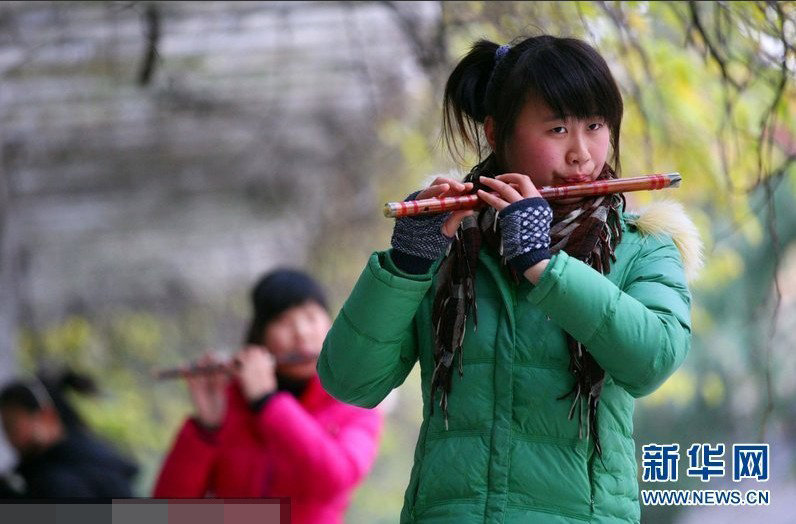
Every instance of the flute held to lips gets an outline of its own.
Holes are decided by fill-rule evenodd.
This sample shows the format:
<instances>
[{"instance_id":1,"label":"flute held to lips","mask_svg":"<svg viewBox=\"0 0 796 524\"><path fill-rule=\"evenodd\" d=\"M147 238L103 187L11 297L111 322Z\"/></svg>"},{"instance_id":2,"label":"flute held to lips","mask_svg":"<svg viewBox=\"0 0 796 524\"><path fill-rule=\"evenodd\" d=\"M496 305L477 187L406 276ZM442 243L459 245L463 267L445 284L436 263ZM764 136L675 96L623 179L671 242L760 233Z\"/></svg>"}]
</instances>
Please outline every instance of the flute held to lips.
<instances>
[{"instance_id":1,"label":"flute held to lips","mask_svg":"<svg viewBox=\"0 0 796 524\"><path fill-rule=\"evenodd\" d=\"M610 179L566 185L539 188L542 197L549 200L596 196L613 193L661 189L675 187L679 187L682 178L678 172L649 175L629 178ZM482 201L474 194L454 197L432 198L410 201L385 203L384 215L389 218L397 218L440 213L457 210L474 209L482 205Z\"/></svg>"},{"instance_id":2,"label":"flute held to lips","mask_svg":"<svg viewBox=\"0 0 796 524\"><path fill-rule=\"evenodd\" d=\"M220 373L230 374L234 373L238 364L233 358L226 358L216 362L204 364L191 363L187 365L153 370L152 375L159 380L164 380ZM291 364L301 364L312 361L316 358L316 355L307 355L296 352L275 358L276 365Z\"/></svg>"}]
</instances>

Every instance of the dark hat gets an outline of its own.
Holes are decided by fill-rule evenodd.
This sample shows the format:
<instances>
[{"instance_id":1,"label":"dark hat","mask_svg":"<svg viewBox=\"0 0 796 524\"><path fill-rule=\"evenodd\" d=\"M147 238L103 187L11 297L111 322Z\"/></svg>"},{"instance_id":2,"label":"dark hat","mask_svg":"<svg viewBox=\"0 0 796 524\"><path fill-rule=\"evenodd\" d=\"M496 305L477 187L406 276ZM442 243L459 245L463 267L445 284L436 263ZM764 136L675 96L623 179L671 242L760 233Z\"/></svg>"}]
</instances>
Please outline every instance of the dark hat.
<instances>
[{"instance_id":1,"label":"dark hat","mask_svg":"<svg viewBox=\"0 0 796 524\"><path fill-rule=\"evenodd\" d=\"M253 318L245 342L249 344L261 344L264 331L268 323L290 308L300 305L309 301L314 301L328 310L325 294L319 283L302 271L291 269L282 268L270 272L263 276L252 289L251 296L253 308Z\"/></svg>"}]
</instances>

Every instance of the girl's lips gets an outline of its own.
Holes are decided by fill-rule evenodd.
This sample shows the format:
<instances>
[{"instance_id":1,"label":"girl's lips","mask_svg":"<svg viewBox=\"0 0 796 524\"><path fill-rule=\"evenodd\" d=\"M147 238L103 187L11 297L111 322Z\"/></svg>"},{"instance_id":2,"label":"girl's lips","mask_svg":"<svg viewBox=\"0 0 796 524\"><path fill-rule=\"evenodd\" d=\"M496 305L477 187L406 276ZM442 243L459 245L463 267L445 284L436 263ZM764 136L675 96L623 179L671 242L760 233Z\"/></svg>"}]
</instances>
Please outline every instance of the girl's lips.
<instances>
[{"instance_id":1,"label":"girl's lips","mask_svg":"<svg viewBox=\"0 0 796 524\"><path fill-rule=\"evenodd\" d=\"M582 176L570 177L562 177L558 183L554 185L569 185L578 183L591 182L591 177L587 175Z\"/></svg>"}]
</instances>

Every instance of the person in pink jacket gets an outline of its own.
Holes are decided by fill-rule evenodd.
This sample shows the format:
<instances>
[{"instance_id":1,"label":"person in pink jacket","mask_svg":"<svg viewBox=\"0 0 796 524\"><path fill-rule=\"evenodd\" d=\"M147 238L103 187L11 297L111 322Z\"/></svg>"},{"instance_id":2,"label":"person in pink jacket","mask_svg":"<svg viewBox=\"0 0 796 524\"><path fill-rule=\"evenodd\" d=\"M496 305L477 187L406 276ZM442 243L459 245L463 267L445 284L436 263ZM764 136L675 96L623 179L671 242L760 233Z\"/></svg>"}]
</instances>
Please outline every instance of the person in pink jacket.
<instances>
[{"instance_id":1,"label":"person in pink jacket","mask_svg":"<svg viewBox=\"0 0 796 524\"><path fill-rule=\"evenodd\" d=\"M292 523L340 523L352 492L369 471L376 455L382 420L378 410L358 408L335 400L322 389L315 368L318 354L331 323L323 291L314 280L302 272L282 268L264 276L252 291L254 314L246 339L246 347L235 356L236 370L231 380L222 374L196 376L186 379L196 413L183 424L159 474L153 495L159 498L194 498L208 496L223 498L290 497ZM213 357L205 354L201 363L213 363Z\"/></svg>"}]
</instances>

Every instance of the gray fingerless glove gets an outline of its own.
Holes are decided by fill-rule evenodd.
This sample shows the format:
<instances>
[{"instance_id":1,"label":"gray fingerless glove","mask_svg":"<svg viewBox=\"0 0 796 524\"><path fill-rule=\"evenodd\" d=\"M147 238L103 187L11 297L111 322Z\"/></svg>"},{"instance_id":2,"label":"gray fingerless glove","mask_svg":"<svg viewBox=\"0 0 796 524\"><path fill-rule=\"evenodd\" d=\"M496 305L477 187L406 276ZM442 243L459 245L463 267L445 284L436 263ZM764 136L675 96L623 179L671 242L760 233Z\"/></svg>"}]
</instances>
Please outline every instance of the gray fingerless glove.
<instances>
[{"instance_id":1,"label":"gray fingerless glove","mask_svg":"<svg viewBox=\"0 0 796 524\"><path fill-rule=\"evenodd\" d=\"M409 273L419 274L427 272L435 260L444 254L453 239L444 235L441 231L442 226L452 212L447 213L412 217L404 217L396 219L391 242L393 250L392 255L393 260L399 268ZM409 195L404 201L413 200L421 192L418 191Z\"/></svg>"},{"instance_id":2,"label":"gray fingerless glove","mask_svg":"<svg viewBox=\"0 0 796 524\"><path fill-rule=\"evenodd\" d=\"M535 197L524 199L513 203L499 212L498 218L501 229L503 249L503 255L511 267L520 274L542 260L551 259L549 233L553 215L551 208L545 199L540 197Z\"/></svg>"}]
</instances>

